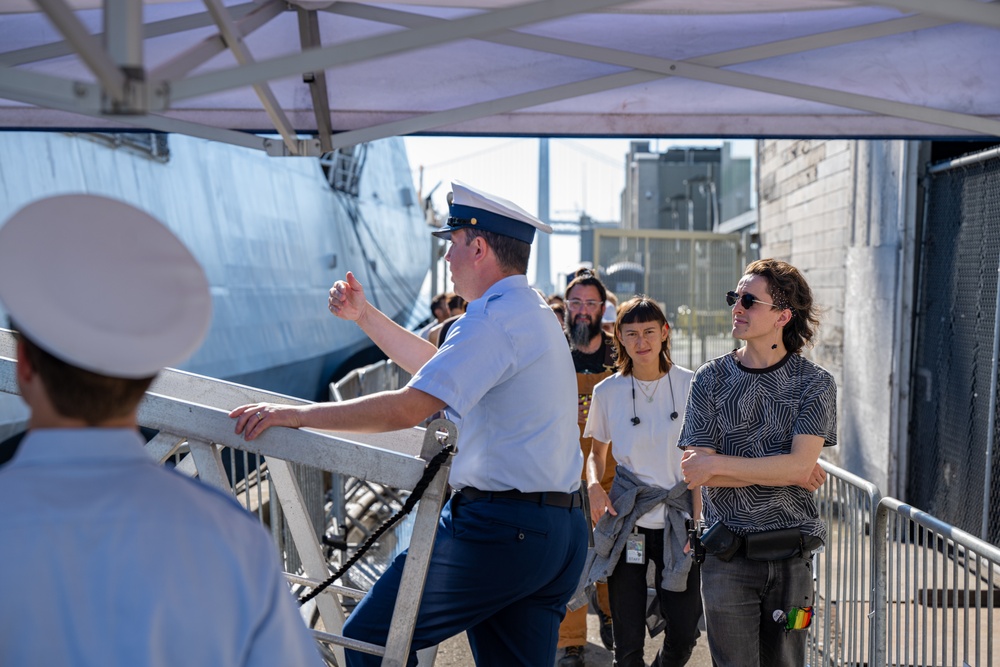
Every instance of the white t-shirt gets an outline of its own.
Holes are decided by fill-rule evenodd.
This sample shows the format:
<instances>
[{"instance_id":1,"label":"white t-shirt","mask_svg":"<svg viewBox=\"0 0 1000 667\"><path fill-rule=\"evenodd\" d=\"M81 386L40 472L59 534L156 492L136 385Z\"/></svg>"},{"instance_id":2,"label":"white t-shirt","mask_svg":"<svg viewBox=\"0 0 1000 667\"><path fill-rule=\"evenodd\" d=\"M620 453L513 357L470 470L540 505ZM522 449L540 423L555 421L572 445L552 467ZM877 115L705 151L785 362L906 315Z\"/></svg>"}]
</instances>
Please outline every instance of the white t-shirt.
<instances>
[{"instance_id":1,"label":"white t-shirt","mask_svg":"<svg viewBox=\"0 0 1000 667\"><path fill-rule=\"evenodd\" d=\"M640 389L639 380L635 381L633 402L633 378L617 373L598 384L595 388L584 435L604 443L613 442L614 458L646 484L669 489L683 479L680 463L683 452L676 447L680 432L689 390L694 372L674 364L667 375L660 379L658 386L645 382L646 394ZM644 528L661 529L665 526L665 506L660 506L639 518L636 524ZM631 421L634 416L639 418L639 423L635 425ZM677 420L669 418L672 412L677 412ZM652 402L647 402L647 393L652 395Z\"/></svg>"}]
</instances>

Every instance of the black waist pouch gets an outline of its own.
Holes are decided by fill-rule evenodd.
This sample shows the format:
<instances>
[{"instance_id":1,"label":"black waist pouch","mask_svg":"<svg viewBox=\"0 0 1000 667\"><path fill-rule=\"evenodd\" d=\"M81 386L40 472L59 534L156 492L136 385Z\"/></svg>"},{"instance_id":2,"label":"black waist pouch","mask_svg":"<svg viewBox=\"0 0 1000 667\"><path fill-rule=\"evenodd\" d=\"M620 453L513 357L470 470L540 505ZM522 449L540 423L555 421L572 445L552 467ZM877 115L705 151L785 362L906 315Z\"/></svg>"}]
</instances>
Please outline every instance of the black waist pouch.
<instances>
[{"instance_id":1,"label":"black waist pouch","mask_svg":"<svg viewBox=\"0 0 1000 667\"><path fill-rule=\"evenodd\" d=\"M746 557L751 560L760 561L768 561L783 560L802 554L802 535L798 527L778 530L747 534L744 539L746 544Z\"/></svg>"},{"instance_id":2,"label":"black waist pouch","mask_svg":"<svg viewBox=\"0 0 1000 667\"><path fill-rule=\"evenodd\" d=\"M723 561L728 562L738 551L742 542L742 538L734 533L721 521L717 522L705 530L700 539L702 544L707 552Z\"/></svg>"}]
</instances>

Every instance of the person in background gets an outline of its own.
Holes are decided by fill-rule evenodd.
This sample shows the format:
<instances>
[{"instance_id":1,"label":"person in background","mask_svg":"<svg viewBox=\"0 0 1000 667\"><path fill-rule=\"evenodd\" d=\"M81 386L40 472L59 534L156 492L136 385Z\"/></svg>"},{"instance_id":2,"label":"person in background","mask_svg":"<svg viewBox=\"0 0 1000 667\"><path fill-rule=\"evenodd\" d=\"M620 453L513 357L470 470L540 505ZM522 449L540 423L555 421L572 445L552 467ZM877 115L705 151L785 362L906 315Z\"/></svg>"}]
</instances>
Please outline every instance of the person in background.
<instances>
[{"instance_id":1,"label":"person in background","mask_svg":"<svg viewBox=\"0 0 1000 667\"><path fill-rule=\"evenodd\" d=\"M704 364L696 373L678 446L685 449L681 467L690 488L703 487L706 529L702 541L708 553L702 568L703 590L709 645L714 663L722 667L769 665L787 667L803 665L813 601L811 553L823 543L827 532L812 495L827 476L817 462L823 447L836 445L836 385L830 373L799 354L812 339L818 322L810 288L798 269L780 260L762 259L748 265L735 290L725 295L732 309L733 337L745 340L746 346Z\"/></svg>"},{"instance_id":2,"label":"person in background","mask_svg":"<svg viewBox=\"0 0 1000 667\"><path fill-rule=\"evenodd\" d=\"M646 667L643 659L647 612L647 569L652 567L658 610L665 622L663 643L653 664L659 667L681 667L688 662L699 635L698 622L702 614L699 569L692 555L685 522L701 515L700 493L688 490L680 469L681 455L676 445L681 429L679 417L687 398L693 372L672 363L669 351L669 326L658 304L642 295L620 305L615 326L616 374L596 385L585 434L593 438L593 448L587 460L587 481L592 515L595 521L595 562L587 580L607 574L614 634L615 667ZM603 486L609 443L613 441L618 464L610 495Z\"/></svg>"},{"instance_id":3,"label":"person in background","mask_svg":"<svg viewBox=\"0 0 1000 667\"><path fill-rule=\"evenodd\" d=\"M566 312L566 307L562 301L552 301L549 305L561 327L565 326Z\"/></svg>"},{"instance_id":4,"label":"person in background","mask_svg":"<svg viewBox=\"0 0 1000 667\"><path fill-rule=\"evenodd\" d=\"M414 375L406 387L338 403L290 406L259 403L233 409L237 432L252 440L270 426L312 427L346 431L387 431L410 427L442 408L458 428L458 441L449 481L456 492L442 511L412 640L413 651L432 646L465 630L477 666L553 665L559 624L578 581L586 554L587 526L579 490L582 459L577 440L573 366L563 333L544 300L527 284L526 272L535 230L551 233L551 228L512 203L455 182L447 226L433 233L451 241L447 256L457 293L470 301L468 310L439 349L399 326L367 301L362 286L350 272L330 290L329 307L336 316L355 322L394 362ZM346 637L384 646L406 556L405 552L395 560L350 615L343 629ZM381 664L381 657L347 649L348 666ZM544 411L524 408L545 405Z\"/></svg>"},{"instance_id":5,"label":"person in background","mask_svg":"<svg viewBox=\"0 0 1000 667\"><path fill-rule=\"evenodd\" d=\"M432 329L428 339L434 344L439 347L443 344L452 325L467 311L467 301L457 294L452 294L448 301L450 316L443 321L437 326Z\"/></svg>"},{"instance_id":6,"label":"person in background","mask_svg":"<svg viewBox=\"0 0 1000 667\"><path fill-rule=\"evenodd\" d=\"M29 428L0 477L0 665L214 665L323 665L322 660L286 584L275 547L265 529L230 496L157 464L146 452L136 423L140 399L162 367L182 362L199 347L211 320L211 298L206 277L192 255L172 233L148 214L122 202L92 195L64 195L36 201L19 210L0 230L0 297L17 330L16 380L22 397L31 409Z\"/></svg>"},{"instance_id":7,"label":"person in background","mask_svg":"<svg viewBox=\"0 0 1000 667\"><path fill-rule=\"evenodd\" d=\"M591 437L583 437L594 386L612 374L615 365L613 338L602 331L600 317L603 312L607 291L599 278L589 270L578 271L565 290L566 316L565 324L577 378L578 420L581 450L585 461L591 450ZM559 667L580 667L585 664L585 647L587 643L587 606L568 612L560 627L559 646L565 652L558 662ZM612 646L611 617L606 584L599 583L596 592L598 614L601 620L600 632L602 641L609 650ZM602 481L609 491L615 474L613 463L608 469ZM585 477L585 470L581 467L581 478Z\"/></svg>"},{"instance_id":8,"label":"person in background","mask_svg":"<svg viewBox=\"0 0 1000 667\"><path fill-rule=\"evenodd\" d=\"M461 296L452 292L448 302L450 312L452 316L464 314L467 310L468 302Z\"/></svg>"},{"instance_id":9,"label":"person in background","mask_svg":"<svg viewBox=\"0 0 1000 667\"><path fill-rule=\"evenodd\" d=\"M454 293L439 293L432 298L431 305L431 310L434 320L421 329L418 333L422 338L429 340L429 335L432 329L451 316L449 301Z\"/></svg>"}]
</instances>

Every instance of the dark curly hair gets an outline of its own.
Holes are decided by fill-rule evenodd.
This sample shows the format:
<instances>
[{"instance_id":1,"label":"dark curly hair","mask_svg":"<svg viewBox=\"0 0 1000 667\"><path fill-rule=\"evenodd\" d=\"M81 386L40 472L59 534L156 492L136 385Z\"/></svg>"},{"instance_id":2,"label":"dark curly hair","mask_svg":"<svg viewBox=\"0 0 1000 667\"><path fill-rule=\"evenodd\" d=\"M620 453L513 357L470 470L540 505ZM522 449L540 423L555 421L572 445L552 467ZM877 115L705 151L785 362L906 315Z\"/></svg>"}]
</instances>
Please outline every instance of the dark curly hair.
<instances>
[{"instance_id":1,"label":"dark curly hair","mask_svg":"<svg viewBox=\"0 0 1000 667\"><path fill-rule=\"evenodd\" d=\"M769 295L776 306L790 309L793 317L784 327L782 333L783 344L788 351L799 354L803 347L811 344L819 321L811 290L801 273L793 266L783 261L770 258L754 261L745 268L744 275L756 275L767 279Z\"/></svg>"}]
</instances>

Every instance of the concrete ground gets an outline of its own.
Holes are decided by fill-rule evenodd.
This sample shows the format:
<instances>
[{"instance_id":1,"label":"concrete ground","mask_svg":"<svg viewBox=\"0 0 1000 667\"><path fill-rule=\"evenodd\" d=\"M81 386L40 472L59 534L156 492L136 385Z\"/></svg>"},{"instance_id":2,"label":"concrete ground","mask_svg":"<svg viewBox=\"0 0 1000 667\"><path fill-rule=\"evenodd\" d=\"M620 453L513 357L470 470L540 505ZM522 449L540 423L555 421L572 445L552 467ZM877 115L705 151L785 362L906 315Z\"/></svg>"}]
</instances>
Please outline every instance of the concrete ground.
<instances>
[{"instance_id":1,"label":"concrete ground","mask_svg":"<svg viewBox=\"0 0 1000 667\"><path fill-rule=\"evenodd\" d=\"M475 667L465 633L451 639L439 646L434 667ZM585 654L585 663L587 667L613 667L613 654L605 649L600 639L598 617L593 613L588 613L588 643ZM699 639L691 659L688 663L688 667L711 667L711 660L704 632ZM647 637L645 655L647 665L654 659L658 648L662 643L662 634L653 641ZM557 654L557 662L562 653L561 649Z\"/></svg>"}]
</instances>

